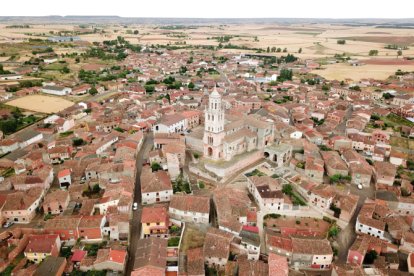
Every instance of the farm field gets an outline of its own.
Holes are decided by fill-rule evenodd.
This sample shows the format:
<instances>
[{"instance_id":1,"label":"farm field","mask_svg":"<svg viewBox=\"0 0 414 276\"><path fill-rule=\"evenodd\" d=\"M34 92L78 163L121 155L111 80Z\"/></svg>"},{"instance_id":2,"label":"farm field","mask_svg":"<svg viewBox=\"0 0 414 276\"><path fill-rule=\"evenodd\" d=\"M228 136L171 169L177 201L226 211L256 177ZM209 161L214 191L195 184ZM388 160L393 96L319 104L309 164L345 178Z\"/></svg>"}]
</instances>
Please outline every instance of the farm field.
<instances>
[{"instance_id":1,"label":"farm field","mask_svg":"<svg viewBox=\"0 0 414 276\"><path fill-rule=\"evenodd\" d=\"M329 80L340 80L351 79L355 81L358 81L365 78L384 79L392 75L399 69L406 71L414 71L414 65L388 65L378 64L380 65L372 64L368 64L360 66L352 66L346 63L337 63L339 64L326 65L322 67L325 69L315 70L311 71Z\"/></svg>"},{"instance_id":2,"label":"farm field","mask_svg":"<svg viewBox=\"0 0 414 276\"><path fill-rule=\"evenodd\" d=\"M23 97L8 102L5 104L28 110L44 113L53 113L61 111L73 105L74 103L65 99L51 96L39 95L31 95Z\"/></svg>"}]
</instances>

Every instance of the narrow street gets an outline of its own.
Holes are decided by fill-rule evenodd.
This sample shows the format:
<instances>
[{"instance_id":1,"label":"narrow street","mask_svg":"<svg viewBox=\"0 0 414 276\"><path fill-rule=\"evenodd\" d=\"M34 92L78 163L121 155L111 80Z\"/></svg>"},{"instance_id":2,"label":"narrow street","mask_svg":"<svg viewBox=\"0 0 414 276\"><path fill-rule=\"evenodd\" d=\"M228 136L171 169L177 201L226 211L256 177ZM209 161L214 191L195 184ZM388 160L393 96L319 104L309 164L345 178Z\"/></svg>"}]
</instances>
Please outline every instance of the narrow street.
<instances>
[{"instance_id":1,"label":"narrow street","mask_svg":"<svg viewBox=\"0 0 414 276\"><path fill-rule=\"evenodd\" d=\"M133 268L137 243L140 237L141 228L140 223L142 211L141 200L141 184L140 179L143 163L148 156L149 151L152 149L153 143L153 133L149 133L144 135L144 139L142 147L137 156L136 163L136 176L134 196L134 202L138 202L138 210L133 211L133 216L131 220L130 227L130 237L129 256L126 271L126 275L130 275Z\"/></svg>"},{"instance_id":2,"label":"narrow street","mask_svg":"<svg viewBox=\"0 0 414 276\"><path fill-rule=\"evenodd\" d=\"M372 185L368 188L364 188L363 190L358 190L355 186L351 186L351 193L356 194L360 196L355 212L352 218L348 224L346 228L342 229L338 236L337 240L338 244L338 259L339 263L346 263L348 251L351 246L354 242L356 238L355 227L357 217L362 206L367 198L374 199L374 187Z\"/></svg>"}]
</instances>

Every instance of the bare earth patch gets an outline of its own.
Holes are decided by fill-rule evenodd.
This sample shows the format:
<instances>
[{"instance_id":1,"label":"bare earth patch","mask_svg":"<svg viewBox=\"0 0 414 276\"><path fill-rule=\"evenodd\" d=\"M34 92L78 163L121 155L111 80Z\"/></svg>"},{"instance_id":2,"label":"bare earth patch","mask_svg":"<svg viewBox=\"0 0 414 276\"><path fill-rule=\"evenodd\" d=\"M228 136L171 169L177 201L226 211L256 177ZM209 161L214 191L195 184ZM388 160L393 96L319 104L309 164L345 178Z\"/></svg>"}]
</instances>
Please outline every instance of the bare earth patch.
<instances>
[{"instance_id":1,"label":"bare earth patch","mask_svg":"<svg viewBox=\"0 0 414 276\"><path fill-rule=\"evenodd\" d=\"M8 102L5 104L28 110L44 113L53 113L61 111L73 105L74 103L65 99L51 96L39 95L31 95L23 97Z\"/></svg>"}]
</instances>

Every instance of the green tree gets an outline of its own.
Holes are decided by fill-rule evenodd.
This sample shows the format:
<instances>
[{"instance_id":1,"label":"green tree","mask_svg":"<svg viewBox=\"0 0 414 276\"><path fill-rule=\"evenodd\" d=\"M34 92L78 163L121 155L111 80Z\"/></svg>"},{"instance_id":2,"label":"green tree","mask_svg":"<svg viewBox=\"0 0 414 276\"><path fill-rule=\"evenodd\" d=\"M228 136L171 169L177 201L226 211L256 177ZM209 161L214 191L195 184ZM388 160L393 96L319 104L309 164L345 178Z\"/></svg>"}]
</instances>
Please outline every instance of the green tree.
<instances>
[{"instance_id":1,"label":"green tree","mask_svg":"<svg viewBox=\"0 0 414 276\"><path fill-rule=\"evenodd\" d=\"M95 193L99 193L101 189L99 185L100 184L95 184L92 189L92 192Z\"/></svg>"},{"instance_id":2,"label":"green tree","mask_svg":"<svg viewBox=\"0 0 414 276\"><path fill-rule=\"evenodd\" d=\"M92 95L96 95L98 92L95 86L91 87L89 90L89 94Z\"/></svg>"},{"instance_id":3,"label":"green tree","mask_svg":"<svg viewBox=\"0 0 414 276\"><path fill-rule=\"evenodd\" d=\"M302 48L299 48L298 53L302 53Z\"/></svg>"},{"instance_id":4,"label":"green tree","mask_svg":"<svg viewBox=\"0 0 414 276\"><path fill-rule=\"evenodd\" d=\"M193 90L195 88L195 84L192 82L191 81L188 85L188 89Z\"/></svg>"},{"instance_id":5,"label":"green tree","mask_svg":"<svg viewBox=\"0 0 414 276\"><path fill-rule=\"evenodd\" d=\"M366 254L364 259L364 263L367 264L373 264L375 260L376 258L377 260L378 254L375 250L372 250L367 253Z\"/></svg>"},{"instance_id":6,"label":"green tree","mask_svg":"<svg viewBox=\"0 0 414 276\"><path fill-rule=\"evenodd\" d=\"M337 39L337 44L343 45L346 44L346 40L342 39L338 40Z\"/></svg>"},{"instance_id":7,"label":"green tree","mask_svg":"<svg viewBox=\"0 0 414 276\"><path fill-rule=\"evenodd\" d=\"M369 52L369 56L377 56L378 54L378 50L370 50Z\"/></svg>"},{"instance_id":8,"label":"green tree","mask_svg":"<svg viewBox=\"0 0 414 276\"><path fill-rule=\"evenodd\" d=\"M72 142L73 144L73 146L80 146L84 144L84 140L81 138L74 138Z\"/></svg>"},{"instance_id":9,"label":"green tree","mask_svg":"<svg viewBox=\"0 0 414 276\"><path fill-rule=\"evenodd\" d=\"M138 30L134 30L134 35L140 34L139 33L139 31Z\"/></svg>"},{"instance_id":10,"label":"green tree","mask_svg":"<svg viewBox=\"0 0 414 276\"><path fill-rule=\"evenodd\" d=\"M157 171L162 169L161 165L159 163L155 162L154 161L151 165L151 168L153 172Z\"/></svg>"},{"instance_id":11,"label":"green tree","mask_svg":"<svg viewBox=\"0 0 414 276\"><path fill-rule=\"evenodd\" d=\"M270 47L268 45L266 52L269 53L270 53Z\"/></svg>"},{"instance_id":12,"label":"green tree","mask_svg":"<svg viewBox=\"0 0 414 276\"><path fill-rule=\"evenodd\" d=\"M403 50L398 50L397 53L397 58L403 54L402 51Z\"/></svg>"}]
</instances>

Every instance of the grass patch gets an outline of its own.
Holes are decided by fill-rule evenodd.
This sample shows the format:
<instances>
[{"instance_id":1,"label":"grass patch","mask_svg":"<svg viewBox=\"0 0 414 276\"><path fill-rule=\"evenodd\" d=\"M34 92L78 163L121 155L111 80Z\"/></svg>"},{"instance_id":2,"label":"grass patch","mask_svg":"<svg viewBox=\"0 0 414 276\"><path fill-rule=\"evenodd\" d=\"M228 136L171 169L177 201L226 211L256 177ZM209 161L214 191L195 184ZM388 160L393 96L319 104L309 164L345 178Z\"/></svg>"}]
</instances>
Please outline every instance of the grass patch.
<instances>
[{"instance_id":1,"label":"grass patch","mask_svg":"<svg viewBox=\"0 0 414 276\"><path fill-rule=\"evenodd\" d=\"M71 131L65 131L67 132L62 132L60 133L60 137L65 138L63 137L67 137L73 134L75 132Z\"/></svg>"},{"instance_id":2,"label":"grass patch","mask_svg":"<svg viewBox=\"0 0 414 276\"><path fill-rule=\"evenodd\" d=\"M282 192L290 197L291 201L292 201L293 205L306 206L306 203L304 199L294 191L293 186L290 184L284 184L283 187Z\"/></svg>"},{"instance_id":3,"label":"grass patch","mask_svg":"<svg viewBox=\"0 0 414 276\"><path fill-rule=\"evenodd\" d=\"M245 176L249 177L252 176L257 176L261 177L262 176L266 176L266 174L257 169L252 170L254 171L245 174Z\"/></svg>"},{"instance_id":4,"label":"grass patch","mask_svg":"<svg viewBox=\"0 0 414 276\"><path fill-rule=\"evenodd\" d=\"M180 237L172 237L168 239L168 246L170 247L174 247L178 246L180 241Z\"/></svg>"}]
</instances>

